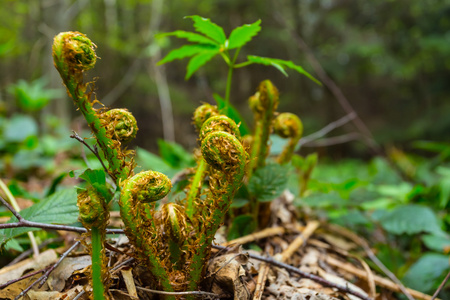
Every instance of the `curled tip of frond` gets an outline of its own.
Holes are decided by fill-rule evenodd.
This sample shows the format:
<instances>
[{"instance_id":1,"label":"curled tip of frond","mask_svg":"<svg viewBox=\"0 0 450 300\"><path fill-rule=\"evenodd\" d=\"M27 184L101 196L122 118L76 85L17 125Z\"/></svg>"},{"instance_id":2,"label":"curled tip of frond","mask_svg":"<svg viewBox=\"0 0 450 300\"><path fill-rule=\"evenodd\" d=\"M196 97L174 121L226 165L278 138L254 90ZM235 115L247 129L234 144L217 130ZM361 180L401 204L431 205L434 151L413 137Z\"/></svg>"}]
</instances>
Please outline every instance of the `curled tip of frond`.
<instances>
[{"instance_id":1,"label":"curled tip of frond","mask_svg":"<svg viewBox=\"0 0 450 300\"><path fill-rule=\"evenodd\" d=\"M83 34L79 32L63 32L54 37L53 54L56 66L57 64L62 63L71 70L78 71L85 71L93 68L96 62L97 57L95 50L96 45L88 38Z\"/></svg>"},{"instance_id":2,"label":"curled tip of frond","mask_svg":"<svg viewBox=\"0 0 450 300\"><path fill-rule=\"evenodd\" d=\"M273 112L277 109L279 102L279 94L278 89L274 86L270 80L263 80L260 84L256 93L249 98L249 105L253 112L260 114Z\"/></svg>"},{"instance_id":3,"label":"curled tip of frond","mask_svg":"<svg viewBox=\"0 0 450 300\"><path fill-rule=\"evenodd\" d=\"M187 225L187 218L184 212L184 208L177 204L173 203L166 203L161 206L160 215L162 224L164 225L164 230L166 230L171 239L178 244L181 245L185 242L187 233L186 231Z\"/></svg>"},{"instance_id":4,"label":"curled tip of frond","mask_svg":"<svg viewBox=\"0 0 450 300\"><path fill-rule=\"evenodd\" d=\"M240 135L239 128L233 120L226 116L221 115L219 116L215 116L208 119L204 122L201 128L200 133L200 140L203 140L209 133L217 131L221 131L229 133L239 139Z\"/></svg>"},{"instance_id":5,"label":"curled tip of frond","mask_svg":"<svg viewBox=\"0 0 450 300\"><path fill-rule=\"evenodd\" d=\"M281 113L275 118L274 123L274 132L278 135L283 138L293 138L300 139L303 133L303 126L301 121L299 117L294 114L290 113Z\"/></svg>"},{"instance_id":6,"label":"curled tip of frond","mask_svg":"<svg viewBox=\"0 0 450 300\"><path fill-rule=\"evenodd\" d=\"M200 131L204 122L211 117L219 115L219 110L218 112L217 106L215 106L208 104L203 104L196 109L193 116L193 121L195 126L198 131Z\"/></svg>"},{"instance_id":7,"label":"curled tip of frond","mask_svg":"<svg viewBox=\"0 0 450 300\"><path fill-rule=\"evenodd\" d=\"M127 191L120 196L125 197L130 196L136 201L144 203L154 202L163 198L171 191L172 185L170 179L165 175L159 172L153 171L144 171L146 172L141 172L126 180L124 184L123 191ZM132 195L128 195L129 192Z\"/></svg>"},{"instance_id":8,"label":"curled tip of frond","mask_svg":"<svg viewBox=\"0 0 450 300\"><path fill-rule=\"evenodd\" d=\"M227 174L232 174L236 172L242 173L245 162L246 154L242 145L237 138L228 132L217 131L209 134L203 139L201 147L202 154L207 163L215 169Z\"/></svg>"},{"instance_id":9,"label":"curled tip of frond","mask_svg":"<svg viewBox=\"0 0 450 300\"><path fill-rule=\"evenodd\" d=\"M132 114L126 109L112 109L108 111L101 114L100 117L102 124L105 128L107 133L112 139L120 141L122 143L127 143L136 137L136 135L138 128L136 120Z\"/></svg>"},{"instance_id":10,"label":"curled tip of frond","mask_svg":"<svg viewBox=\"0 0 450 300\"><path fill-rule=\"evenodd\" d=\"M79 207L79 219L85 228L99 227L106 223L105 217L105 213L106 209L104 199L100 196L92 189L88 189L78 194L77 206Z\"/></svg>"}]
</instances>

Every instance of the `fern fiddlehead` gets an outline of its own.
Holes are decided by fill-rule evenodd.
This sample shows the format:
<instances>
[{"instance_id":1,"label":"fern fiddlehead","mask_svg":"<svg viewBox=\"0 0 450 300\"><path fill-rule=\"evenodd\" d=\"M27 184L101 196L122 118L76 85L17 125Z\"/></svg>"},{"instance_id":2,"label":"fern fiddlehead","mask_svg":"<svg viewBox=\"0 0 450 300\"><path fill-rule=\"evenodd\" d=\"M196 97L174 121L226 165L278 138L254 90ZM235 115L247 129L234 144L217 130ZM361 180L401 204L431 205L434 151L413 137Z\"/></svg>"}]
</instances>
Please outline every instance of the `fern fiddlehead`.
<instances>
[{"instance_id":1,"label":"fern fiddlehead","mask_svg":"<svg viewBox=\"0 0 450 300\"><path fill-rule=\"evenodd\" d=\"M290 161L293 155L296 146L298 142L302 136L303 130L303 126L301 120L295 114L289 113L281 113L275 118L274 125L274 132L283 138L290 138L287 144L280 155L277 160L281 165Z\"/></svg>"}]
</instances>

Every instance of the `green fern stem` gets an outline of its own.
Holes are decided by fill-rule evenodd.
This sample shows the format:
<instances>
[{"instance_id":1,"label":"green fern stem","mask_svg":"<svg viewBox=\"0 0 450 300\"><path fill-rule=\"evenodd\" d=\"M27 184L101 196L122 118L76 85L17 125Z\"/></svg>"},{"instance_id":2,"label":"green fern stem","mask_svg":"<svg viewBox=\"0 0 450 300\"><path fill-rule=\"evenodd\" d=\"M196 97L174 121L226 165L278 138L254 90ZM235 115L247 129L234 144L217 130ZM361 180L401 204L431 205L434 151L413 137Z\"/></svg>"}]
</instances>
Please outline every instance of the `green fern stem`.
<instances>
[{"instance_id":1,"label":"green fern stem","mask_svg":"<svg viewBox=\"0 0 450 300\"><path fill-rule=\"evenodd\" d=\"M94 300L101 300L105 299L105 289L103 284L104 272L103 268L104 254L103 247L104 237L103 230L96 227L92 227L91 230L92 260L92 269L91 276L92 274L93 292L93 296Z\"/></svg>"},{"instance_id":2,"label":"green fern stem","mask_svg":"<svg viewBox=\"0 0 450 300\"><path fill-rule=\"evenodd\" d=\"M258 88L258 92L254 95L250 97L249 101L250 107L254 113L255 119L255 130L252 141L247 177L251 178L252 173L259 167L264 166L266 158L269 152L269 147L268 143L270 134L272 130L272 121L279 102L279 96L277 88L268 80L261 82Z\"/></svg>"},{"instance_id":3,"label":"green fern stem","mask_svg":"<svg viewBox=\"0 0 450 300\"><path fill-rule=\"evenodd\" d=\"M90 92L87 92L89 84L83 83L83 76L84 72L94 67L96 61L95 46L84 34L77 32L63 32L54 37L53 50L53 55L54 65L60 74L68 93L72 98L84 116L108 162L110 175L115 179L116 183L126 179L131 173L132 169L131 164L126 162L122 153L117 148L117 142L111 139L108 135L90 99Z\"/></svg>"},{"instance_id":4,"label":"green fern stem","mask_svg":"<svg viewBox=\"0 0 450 300\"><path fill-rule=\"evenodd\" d=\"M197 211L197 207L195 202L198 197L200 193L201 189L206 173L208 166L205 160L201 157L199 160L194 177L190 185L188 193L186 200L186 212L187 216L191 219L195 216Z\"/></svg>"},{"instance_id":5,"label":"green fern stem","mask_svg":"<svg viewBox=\"0 0 450 300\"><path fill-rule=\"evenodd\" d=\"M125 232L130 241L136 248L139 254L146 263L157 280L157 284L161 286L166 291L173 291L168 275L157 255L158 240L156 227L153 219L149 219L152 215L146 212L147 204L161 199L169 193L171 188L171 182L165 175L154 171L146 171L137 174L125 181L123 185L119 201L121 216L125 226Z\"/></svg>"},{"instance_id":6,"label":"green fern stem","mask_svg":"<svg viewBox=\"0 0 450 300\"><path fill-rule=\"evenodd\" d=\"M245 173L246 153L240 141L233 135L227 132L217 131L209 134L203 139L201 148L204 160L215 169L211 174L209 192L204 204L210 208L205 210L212 215L202 217L206 219L199 230L199 237L196 243L197 247L192 259L189 276L190 280L188 287L189 290L196 290L201 278L204 273L206 264L210 254L211 244L214 238L216 232L222 223L224 217L230 206L234 194L241 185Z\"/></svg>"}]
</instances>

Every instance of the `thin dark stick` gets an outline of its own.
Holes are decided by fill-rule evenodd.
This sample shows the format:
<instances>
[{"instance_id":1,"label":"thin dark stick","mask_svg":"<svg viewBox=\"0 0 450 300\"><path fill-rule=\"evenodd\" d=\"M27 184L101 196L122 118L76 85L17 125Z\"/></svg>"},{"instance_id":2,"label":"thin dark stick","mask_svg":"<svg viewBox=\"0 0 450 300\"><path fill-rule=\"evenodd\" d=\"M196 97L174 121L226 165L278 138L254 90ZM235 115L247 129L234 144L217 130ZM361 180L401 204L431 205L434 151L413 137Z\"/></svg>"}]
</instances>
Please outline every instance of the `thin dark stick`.
<instances>
[{"instance_id":1,"label":"thin dark stick","mask_svg":"<svg viewBox=\"0 0 450 300\"><path fill-rule=\"evenodd\" d=\"M351 121L357 116L355 112L352 112L337 120L330 123L321 129L307 136L301 138L299 142L298 143L297 147L300 147L305 144L313 141L323 137L330 132L337 128L346 124Z\"/></svg>"},{"instance_id":2,"label":"thin dark stick","mask_svg":"<svg viewBox=\"0 0 450 300\"><path fill-rule=\"evenodd\" d=\"M23 221L24 220L22 216L10 205L7 201L0 196L0 200L3 204L4 205L5 205L19 221ZM0 224L0 225L4 225L2 224Z\"/></svg>"},{"instance_id":3,"label":"thin dark stick","mask_svg":"<svg viewBox=\"0 0 450 300\"><path fill-rule=\"evenodd\" d=\"M210 297L219 297L219 295L214 293L200 291L196 291L176 292L170 292L155 290L144 288L137 286L136 287L136 288L141 290L157 294L168 295L196 295Z\"/></svg>"},{"instance_id":4,"label":"thin dark stick","mask_svg":"<svg viewBox=\"0 0 450 300\"><path fill-rule=\"evenodd\" d=\"M436 299L436 298L441 290L442 290L445 285L450 278L450 271L446 276L445 278L438 288L433 295L431 299L432 300Z\"/></svg>"},{"instance_id":5,"label":"thin dark stick","mask_svg":"<svg viewBox=\"0 0 450 300\"><path fill-rule=\"evenodd\" d=\"M5 266L5 267L13 265L19 262L24 259L28 256L33 253L33 249L31 248L23 252L19 255L13 260ZM38 247L39 249L40 250L51 243L63 241L61 237L57 237L59 238L54 238L43 241Z\"/></svg>"},{"instance_id":6,"label":"thin dark stick","mask_svg":"<svg viewBox=\"0 0 450 300\"><path fill-rule=\"evenodd\" d=\"M77 247L80 245L80 241L78 241L73 245L61 255L60 259L51 267L48 269L40 279L39 287L40 289L47 280L49 275L54 269L58 267L58 266L63 260L66 257Z\"/></svg>"},{"instance_id":7,"label":"thin dark stick","mask_svg":"<svg viewBox=\"0 0 450 300\"><path fill-rule=\"evenodd\" d=\"M85 293L84 289L83 291L82 291L72 300L77 300L81 298Z\"/></svg>"},{"instance_id":8,"label":"thin dark stick","mask_svg":"<svg viewBox=\"0 0 450 300\"><path fill-rule=\"evenodd\" d=\"M303 144L303 147L325 147L333 145L341 144L360 139L361 138L361 134L357 132L352 132L354 133L350 133L333 137L320 139L315 141L308 142L307 144Z\"/></svg>"},{"instance_id":9,"label":"thin dark stick","mask_svg":"<svg viewBox=\"0 0 450 300\"><path fill-rule=\"evenodd\" d=\"M78 135L75 131L71 131L73 132L73 134L69 136L74 139L75 139L87 147L97 158L100 162L106 173L110 175L113 179L115 182L116 180L116 178L111 174L109 172L103 161L100 156L97 148L93 149L92 148L89 144L87 144L83 138Z\"/></svg>"},{"instance_id":10,"label":"thin dark stick","mask_svg":"<svg viewBox=\"0 0 450 300\"><path fill-rule=\"evenodd\" d=\"M364 300L373 300L373 299L358 292L351 289L347 286L345 286L331 282L321 277L314 275L310 273L304 272L297 268L287 264L277 261L272 258L263 257L261 256L248 253L248 257L262 261L287 270L290 272L300 275L302 277L310 279L323 285L330 287L335 288L343 292L351 294ZM212 245L213 248L222 250L227 249L227 247L216 245Z\"/></svg>"},{"instance_id":11,"label":"thin dark stick","mask_svg":"<svg viewBox=\"0 0 450 300\"><path fill-rule=\"evenodd\" d=\"M80 243L79 241L78 241L62 254L59 260L51 267L39 278L30 285L24 290L16 297L15 296L14 300L18 300L19 299L25 295L30 291L32 287L39 283L39 287L43 287L42 286L48 278L48 275L62 262L64 258L66 258L68 254L74 250Z\"/></svg>"},{"instance_id":12,"label":"thin dark stick","mask_svg":"<svg viewBox=\"0 0 450 300\"><path fill-rule=\"evenodd\" d=\"M134 258L130 258L126 260L117 265L113 268L112 267L111 271L114 271L125 265L127 265L129 263L134 261L136 259Z\"/></svg>"},{"instance_id":13,"label":"thin dark stick","mask_svg":"<svg viewBox=\"0 0 450 300\"><path fill-rule=\"evenodd\" d=\"M20 277L19 278L8 281L0 286L0 290L10 285L25 279L33 276L37 274L45 272L47 269L48 268L43 268L45 269L38 270L27 274Z\"/></svg>"}]
</instances>

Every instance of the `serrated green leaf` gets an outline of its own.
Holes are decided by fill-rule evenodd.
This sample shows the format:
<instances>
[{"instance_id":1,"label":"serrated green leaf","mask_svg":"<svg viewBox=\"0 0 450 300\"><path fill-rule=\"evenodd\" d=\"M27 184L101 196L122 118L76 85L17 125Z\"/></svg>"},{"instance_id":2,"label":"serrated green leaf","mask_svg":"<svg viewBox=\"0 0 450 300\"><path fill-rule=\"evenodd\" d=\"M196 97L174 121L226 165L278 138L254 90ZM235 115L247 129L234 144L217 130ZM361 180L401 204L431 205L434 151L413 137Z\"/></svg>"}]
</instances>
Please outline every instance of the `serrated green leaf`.
<instances>
[{"instance_id":1,"label":"serrated green leaf","mask_svg":"<svg viewBox=\"0 0 450 300\"><path fill-rule=\"evenodd\" d=\"M224 114L233 120L239 126L239 130L242 137L250 133L250 131L245 121L242 117L238 110L230 103L226 104L225 100L219 95L217 94L213 94L213 97L217 103L218 109ZM225 111L224 107L227 107L227 111Z\"/></svg>"},{"instance_id":2,"label":"serrated green leaf","mask_svg":"<svg viewBox=\"0 0 450 300\"><path fill-rule=\"evenodd\" d=\"M20 213L22 217L29 221L52 224L72 224L76 222L79 214L78 208L76 204L77 202L77 197L75 189L66 189L54 193L40 202L35 204L34 205L23 210ZM22 227L20 228L12 228L0 230L0 246L1 246L10 239L29 231L41 230L38 228L28 228ZM7 222L10 223L17 222L17 218L13 217Z\"/></svg>"},{"instance_id":3,"label":"serrated green leaf","mask_svg":"<svg viewBox=\"0 0 450 300\"><path fill-rule=\"evenodd\" d=\"M420 258L417 262L413 264L409 270L406 273L402 280L405 285L413 289L426 293L430 292L435 290L441 281L441 276L450 269L449 260L448 255L439 254L433 253L427 253Z\"/></svg>"},{"instance_id":4,"label":"serrated green leaf","mask_svg":"<svg viewBox=\"0 0 450 300\"><path fill-rule=\"evenodd\" d=\"M219 49L215 51L206 51L202 53L196 55L192 58L190 60L187 67L187 70L185 78L186 80L190 78L199 68L205 64L210 60L216 55L219 53Z\"/></svg>"},{"instance_id":5,"label":"serrated green leaf","mask_svg":"<svg viewBox=\"0 0 450 300\"><path fill-rule=\"evenodd\" d=\"M167 33L165 33L159 34L154 37L156 37L175 36L179 38L183 38L188 40L186 41L202 44L220 45L217 42L209 38L204 36L197 33L179 30L176 31Z\"/></svg>"},{"instance_id":6,"label":"serrated green leaf","mask_svg":"<svg viewBox=\"0 0 450 300\"><path fill-rule=\"evenodd\" d=\"M216 49L218 51L219 48L216 46L208 44L196 44L194 45L185 45L179 48L175 49L171 51L161 60L157 63L157 65L161 65L174 60L193 56L202 53L206 51L211 51Z\"/></svg>"},{"instance_id":7,"label":"serrated green leaf","mask_svg":"<svg viewBox=\"0 0 450 300\"><path fill-rule=\"evenodd\" d=\"M272 66L279 70L281 73L287 77L288 77L288 75L283 66L276 62L275 61L274 59L263 57L250 55L248 56L247 57L248 61L259 64L270 66Z\"/></svg>"},{"instance_id":8,"label":"serrated green leaf","mask_svg":"<svg viewBox=\"0 0 450 300\"><path fill-rule=\"evenodd\" d=\"M416 234L422 232L442 234L442 231L439 225L437 217L431 209L425 206L417 205L405 205L396 207L395 209L389 212L379 220L384 229L393 234Z\"/></svg>"},{"instance_id":9,"label":"serrated green leaf","mask_svg":"<svg viewBox=\"0 0 450 300\"><path fill-rule=\"evenodd\" d=\"M316 84L321 85L320 81L313 77L313 76L303 69L304 68L295 64L291 61L282 60L280 59L276 59L276 62L287 67L296 71L299 73L304 75L316 83Z\"/></svg>"},{"instance_id":10,"label":"serrated green leaf","mask_svg":"<svg viewBox=\"0 0 450 300\"><path fill-rule=\"evenodd\" d=\"M261 20L259 20L251 24L246 24L242 26L236 28L232 31L228 40L228 49L232 49L241 47L245 45L247 43L255 36L256 36L261 29L260 22L261 24Z\"/></svg>"},{"instance_id":11,"label":"serrated green leaf","mask_svg":"<svg viewBox=\"0 0 450 300\"><path fill-rule=\"evenodd\" d=\"M194 22L194 26L195 30L199 32L212 39L220 44L224 44L226 40L226 37L224 32L222 28L216 24L210 21L210 19L201 17L202 16L195 15L191 16L187 16L186 18L191 18Z\"/></svg>"},{"instance_id":12,"label":"serrated green leaf","mask_svg":"<svg viewBox=\"0 0 450 300\"><path fill-rule=\"evenodd\" d=\"M285 165L273 164L269 164L265 166L256 170L252 176L249 181L248 186L249 193L259 201L264 202L272 201L274 199L280 196L286 187L288 182L289 171L289 167Z\"/></svg>"},{"instance_id":13,"label":"serrated green leaf","mask_svg":"<svg viewBox=\"0 0 450 300\"><path fill-rule=\"evenodd\" d=\"M247 57L248 61L255 63L271 66L275 67L287 77L288 75L285 69L285 68L289 68L294 70L301 74L305 75L307 77L319 85L323 85L319 81L301 67L295 64L291 61L290 61L279 59L250 55L248 56Z\"/></svg>"}]
</instances>

